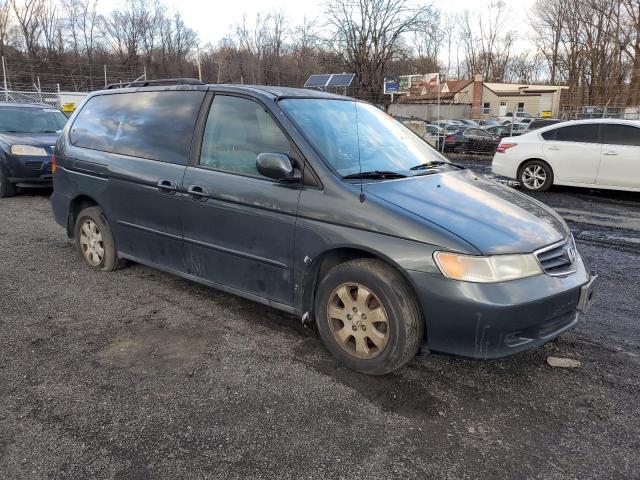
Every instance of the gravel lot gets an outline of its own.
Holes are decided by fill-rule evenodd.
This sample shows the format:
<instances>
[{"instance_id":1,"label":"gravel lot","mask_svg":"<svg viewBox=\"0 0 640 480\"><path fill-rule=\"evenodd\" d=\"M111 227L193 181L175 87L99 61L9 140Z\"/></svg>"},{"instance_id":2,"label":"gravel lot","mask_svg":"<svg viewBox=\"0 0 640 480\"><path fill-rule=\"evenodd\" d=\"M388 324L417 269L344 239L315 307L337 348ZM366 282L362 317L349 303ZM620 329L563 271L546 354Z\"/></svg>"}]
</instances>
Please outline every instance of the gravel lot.
<instances>
[{"instance_id":1,"label":"gravel lot","mask_svg":"<svg viewBox=\"0 0 640 480\"><path fill-rule=\"evenodd\" d=\"M38 192L0 201L0 479L290 478L371 478L538 478L543 479L638 478L640 470L640 409L640 249L632 239L640 239L640 196L558 188L537 197L560 210L570 222L586 261L602 275L597 304L576 330L539 349L502 360L474 361L437 355L424 355L392 375L368 378L339 367L323 347L315 330L302 327L297 318L137 264L114 273L95 273L84 267L62 228L54 224L47 195ZM550 355L571 357L583 362L579 369L551 369L544 360ZM486 162L460 159L480 171L486 171Z\"/></svg>"}]
</instances>

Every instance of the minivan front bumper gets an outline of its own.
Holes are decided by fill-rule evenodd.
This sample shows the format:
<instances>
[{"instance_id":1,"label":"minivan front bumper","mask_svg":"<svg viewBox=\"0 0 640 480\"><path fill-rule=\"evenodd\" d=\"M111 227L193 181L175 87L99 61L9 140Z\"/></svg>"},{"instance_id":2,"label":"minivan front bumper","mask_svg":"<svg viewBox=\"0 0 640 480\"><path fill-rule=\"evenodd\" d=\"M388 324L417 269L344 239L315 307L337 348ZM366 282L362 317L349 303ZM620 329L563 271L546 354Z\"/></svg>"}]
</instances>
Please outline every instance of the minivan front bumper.
<instances>
[{"instance_id":1,"label":"minivan front bumper","mask_svg":"<svg viewBox=\"0 0 640 480\"><path fill-rule=\"evenodd\" d=\"M504 357L544 344L574 326L592 303L595 277L590 277L580 259L577 272L565 277L554 277L544 274L519 280L492 284L471 283L452 280L440 275L412 271L408 272L416 289L425 317L428 348L433 351L481 359Z\"/></svg>"}]
</instances>

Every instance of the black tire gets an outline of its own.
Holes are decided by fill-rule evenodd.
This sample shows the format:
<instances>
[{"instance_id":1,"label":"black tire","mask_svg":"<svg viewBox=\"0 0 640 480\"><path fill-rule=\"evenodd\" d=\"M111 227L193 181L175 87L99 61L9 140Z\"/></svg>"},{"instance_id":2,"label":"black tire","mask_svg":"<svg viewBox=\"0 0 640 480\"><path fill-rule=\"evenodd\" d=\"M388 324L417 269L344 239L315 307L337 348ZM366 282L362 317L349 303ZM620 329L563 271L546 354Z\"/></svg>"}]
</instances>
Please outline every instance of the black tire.
<instances>
[{"instance_id":1,"label":"black tire","mask_svg":"<svg viewBox=\"0 0 640 480\"><path fill-rule=\"evenodd\" d=\"M518 175L518 179L522 188L528 191L535 192L542 192L547 191L552 187L554 179L553 170L547 163L541 160L531 160L523 164L520 168ZM545 177L541 183L541 177ZM536 174L537 178L531 176Z\"/></svg>"},{"instance_id":2,"label":"black tire","mask_svg":"<svg viewBox=\"0 0 640 480\"><path fill-rule=\"evenodd\" d=\"M3 198L15 196L17 192L16 186L10 182L0 168L0 198Z\"/></svg>"},{"instance_id":3,"label":"black tire","mask_svg":"<svg viewBox=\"0 0 640 480\"><path fill-rule=\"evenodd\" d=\"M388 373L401 367L413 358L421 346L424 335L424 322L412 290L399 272L379 260L371 259L356 259L339 265L330 270L320 282L315 298L315 316L319 332L324 343L330 352L346 367L359 372L372 375L380 375ZM337 339L333 329L343 327L349 336L349 327L356 331L356 320L349 320L350 324L328 316L329 303L340 288L356 285L372 294L369 298L377 307L381 306L387 320L386 324L363 320L358 316L362 313L354 314L352 318L358 317L357 322L369 322L369 332L376 332L384 326L386 342L383 348L378 349L370 340L366 340L377 353L372 358L359 358L355 352L356 337L351 337L343 346ZM352 339L353 350L347 349ZM372 329L374 322L379 326ZM344 305L345 312L350 310Z\"/></svg>"},{"instance_id":4,"label":"black tire","mask_svg":"<svg viewBox=\"0 0 640 480\"><path fill-rule=\"evenodd\" d=\"M76 245L81 256L87 265L92 268L103 271L108 272L116 270L125 266L127 262L118 258L112 231L105 217L101 208L96 206L83 209L78 215L74 227L74 236ZM83 238L82 229L85 224L91 225L90 221L96 228L100 235L101 241L96 243L103 251L103 257L96 259L100 261L91 262L86 252L86 245L83 244Z\"/></svg>"}]
</instances>

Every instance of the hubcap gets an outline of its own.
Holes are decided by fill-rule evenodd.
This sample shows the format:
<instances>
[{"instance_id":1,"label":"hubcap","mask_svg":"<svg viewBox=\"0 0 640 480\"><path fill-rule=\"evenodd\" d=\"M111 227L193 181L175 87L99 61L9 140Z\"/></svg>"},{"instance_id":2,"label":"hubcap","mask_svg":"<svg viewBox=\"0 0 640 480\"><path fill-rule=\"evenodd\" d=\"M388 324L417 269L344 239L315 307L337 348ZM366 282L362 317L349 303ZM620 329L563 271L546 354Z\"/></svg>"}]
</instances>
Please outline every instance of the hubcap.
<instances>
[{"instance_id":1,"label":"hubcap","mask_svg":"<svg viewBox=\"0 0 640 480\"><path fill-rule=\"evenodd\" d=\"M547 177L546 171L539 165L530 165L524 169L522 176L522 180L526 187L532 190L536 190L542 187L546 181Z\"/></svg>"},{"instance_id":2,"label":"hubcap","mask_svg":"<svg viewBox=\"0 0 640 480\"><path fill-rule=\"evenodd\" d=\"M389 332L387 315L383 306L379 300L372 292L362 285L358 284L342 284L330 294L327 311L327 318L330 330L338 344L350 354L359 358L368 359L378 356L385 348L388 342Z\"/></svg>"},{"instance_id":3,"label":"hubcap","mask_svg":"<svg viewBox=\"0 0 640 480\"><path fill-rule=\"evenodd\" d=\"M94 221L88 219L83 222L80 231L80 243L83 255L88 263L93 266L99 266L102 262L104 258L104 245L102 235L97 225Z\"/></svg>"}]
</instances>

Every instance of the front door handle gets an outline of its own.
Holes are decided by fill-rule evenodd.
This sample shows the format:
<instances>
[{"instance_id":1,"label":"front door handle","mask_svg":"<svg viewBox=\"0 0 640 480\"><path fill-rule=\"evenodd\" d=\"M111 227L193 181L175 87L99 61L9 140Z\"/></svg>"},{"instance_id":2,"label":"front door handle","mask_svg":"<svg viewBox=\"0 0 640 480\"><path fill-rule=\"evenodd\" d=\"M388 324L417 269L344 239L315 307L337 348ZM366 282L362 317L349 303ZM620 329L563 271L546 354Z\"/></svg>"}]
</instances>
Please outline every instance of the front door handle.
<instances>
[{"instance_id":1,"label":"front door handle","mask_svg":"<svg viewBox=\"0 0 640 480\"><path fill-rule=\"evenodd\" d=\"M162 179L158 181L157 186L158 190L162 193L166 194L171 195L175 194L177 191L177 184L174 182L170 180L164 179Z\"/></svg>"},{"instance_id":2,"label":"front door handle","mask_svg":"<svg viewBox=\"0 0 640 480\"><path fill-rule=\"evenodd\" d=\"M549 150L556 151L560 150L560 147L554 146L548 146Z\"/></svg>"},{"instance_id":3,"label":"front door handle","mask_svg":"<svg viewBox=\"0 0 640 480\"><path fill-rule=\"evenodd\" d=\"M197 185L193 185L189 187L187 192L194 200L206 202L208 198L208 191L204 187Z\"/></svg>"}]
</instances>

